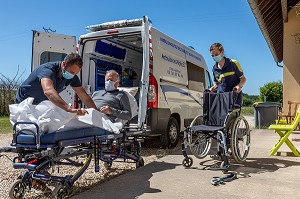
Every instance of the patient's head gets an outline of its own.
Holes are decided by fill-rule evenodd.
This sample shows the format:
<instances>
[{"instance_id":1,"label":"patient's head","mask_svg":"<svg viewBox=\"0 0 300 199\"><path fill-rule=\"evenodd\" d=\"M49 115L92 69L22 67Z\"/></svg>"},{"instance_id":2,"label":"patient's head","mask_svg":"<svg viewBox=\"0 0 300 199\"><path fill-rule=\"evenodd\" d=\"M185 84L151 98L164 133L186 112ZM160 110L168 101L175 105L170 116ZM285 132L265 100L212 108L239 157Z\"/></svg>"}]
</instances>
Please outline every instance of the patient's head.
<instances>
[{"instance_id":1,"label":"patient's head","mask_svg":"<svg viewBox=\"0 0 300 199\"><path fill-rule=\"evenodd\" d=\"M105 79L105 90L107 91L111 91L116 90L119 85L120 80L119 79L119 74L114 70L109 70L106 72Z\"/></svg>"}]
</instances>

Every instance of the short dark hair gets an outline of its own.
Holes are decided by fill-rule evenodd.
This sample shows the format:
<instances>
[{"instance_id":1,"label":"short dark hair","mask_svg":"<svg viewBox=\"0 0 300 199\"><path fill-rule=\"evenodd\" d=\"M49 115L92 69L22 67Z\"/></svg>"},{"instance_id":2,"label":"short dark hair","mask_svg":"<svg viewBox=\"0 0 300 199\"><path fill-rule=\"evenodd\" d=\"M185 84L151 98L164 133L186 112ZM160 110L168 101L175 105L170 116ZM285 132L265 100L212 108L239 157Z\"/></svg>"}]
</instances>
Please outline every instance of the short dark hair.
<instances>
[{"instance_id":1,"label":"short dark hair","mask_svg":"<svg viewBox=\"0 0 300 199\"><path fill-rule=\"evenodd\" d=\"M65 57L64 60L66 63L66 67L70 66L75 64L79 66L79 68L82 68L83 64L83 63L82 59L80 55L76 53L71 53Z\"/></svg>"},{"instance_id":2,"label":"short dark hair","mask_svg":"<svg viewBox=\"0 0 300 199\"><path fill-rule=\"evenodd\" d=\"M217 43L213 43L210 47L210 53L214 48L218 48L220 52L223 52L224 50L223 46L221 45L223 44Z\"/></svg>"}]
</instances>

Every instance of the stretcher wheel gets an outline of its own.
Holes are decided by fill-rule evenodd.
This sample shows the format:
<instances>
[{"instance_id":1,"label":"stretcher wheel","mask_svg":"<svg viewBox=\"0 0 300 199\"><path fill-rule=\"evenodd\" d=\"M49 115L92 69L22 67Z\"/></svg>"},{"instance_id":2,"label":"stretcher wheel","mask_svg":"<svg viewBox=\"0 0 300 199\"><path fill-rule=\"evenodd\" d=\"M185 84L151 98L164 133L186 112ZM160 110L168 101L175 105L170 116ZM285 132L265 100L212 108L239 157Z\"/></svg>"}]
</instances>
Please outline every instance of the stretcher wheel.
<instances>
[{"instance_id":1,"label":"stretcher wheel","mask_svg":"<svg viewBox=\"0 0 300 199\"><path fill-rule=\"evenodd\" d=\"M26 184L20 179L17 180L11 185L9 193L9 197L12 199L16 199L23 198L25 194Z\"/></svg>"},{"instance_id":2,"label":"stretcher wheel","mask_svg":"<svg viewBox=\"0 0 300 199\"><path fill-rule=\"evenodd\" d=\"M182 162L183 166L187 168L191 167L193 164L193 159L190 157L186 157L188 158L184 158Z\"/></svg>"},{"instance_id":3,"label":"stretcher wheel","mask_svg":"<svg viewBox=\"0 0 300 199\"><path fill-rule=\"evenodd\" d=\"M108 171L112 166L112 162L104 162L104 166Z\"/></svg>"},{"instance_id":4,"label":"stretcher wheel","mask_svg":"<svg viewBox=\"0 0 300 199\"><path fill-rule=\"evenodd\" d=\"M63 199L68 197L66 196L69 196L71 192L71 189L68 188L64 186L59 186L55 187L55 188L52 193L52 196L56 199Z\"/></svg>"},{"instance_id":5,"label":"stretcher wheel","mask_svg":"<svg viewBox=\"0 0 300 199\"><path fill-rule=\"evenodd\" d=\"M144 166L144 159L140 157L138 161L136 163L136 168L139 168Z\"/></svg>"},{"instance_id":6,"label":"stretcher wheel","mask_svg":"<svg viewBox=\"0 0 300 199\"><path fill-rule=\"evenodd\" d=\"M231 146L232 156L234 160L238 163L242 163L242 162L246 161L246 159L250 149L250 132L249 125L247 121L244 117L240 115L235 119L231 132Z\"/></svg>"},{"instance_id":7,"label":"stretcher wheel","mask_svg":"<svg viewBox=\"0 0 300 199\"><path fill-rule=\"evenodd\" d=\"M200 159L205 158L210 150L212 141L213 140L206 135L206 134L199 132L189 132L188 137L189 147L191 152L196 158ZM202 116L198 115L200 116L195 117L193 121L191 122L190 127L202 124Z\"/></svg>"}]
</instances>

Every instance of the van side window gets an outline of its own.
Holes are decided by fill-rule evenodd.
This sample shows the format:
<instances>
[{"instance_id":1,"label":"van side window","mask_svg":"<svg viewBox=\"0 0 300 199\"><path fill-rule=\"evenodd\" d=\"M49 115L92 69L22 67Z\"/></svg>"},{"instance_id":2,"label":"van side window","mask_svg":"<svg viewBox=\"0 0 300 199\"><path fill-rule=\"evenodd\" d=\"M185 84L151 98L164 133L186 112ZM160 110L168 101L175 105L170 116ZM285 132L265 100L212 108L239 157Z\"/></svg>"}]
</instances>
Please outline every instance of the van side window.
<instances>
[{"instance_id":1,"label":"van side window","mask_svg":"<svg viewBox=\"0 0 300 199\"><path fill-rule=\"evenodd\" d=\"M65 60L64 59L67 55L68 54L55 52L44 51L41 55L40 58L40 65L48 62L61 61Z\"/></svg>"},{"instance_id":2,"label":"van side window","mask_svg":"<svg viewBox=\"0 0 300 199\"><path fill-rule=\"evenodd\" d=\"M210 74L207 70L205 74L206 77L206 81L207 89L211 88L213 85L211 79Z\"/></svg>"},{"instance_id":3,"label":"van side window","mask_svg":"<svg viewBox=\"0 0 300 199\"><path fill-rule=\"evenodd\" d=\"M202 92L204 91L205 81L205 72L203 68L201 68L201 67L189 62L187 62L188 81L188 88L191 90Z\"/></svg>"}]
</instances>

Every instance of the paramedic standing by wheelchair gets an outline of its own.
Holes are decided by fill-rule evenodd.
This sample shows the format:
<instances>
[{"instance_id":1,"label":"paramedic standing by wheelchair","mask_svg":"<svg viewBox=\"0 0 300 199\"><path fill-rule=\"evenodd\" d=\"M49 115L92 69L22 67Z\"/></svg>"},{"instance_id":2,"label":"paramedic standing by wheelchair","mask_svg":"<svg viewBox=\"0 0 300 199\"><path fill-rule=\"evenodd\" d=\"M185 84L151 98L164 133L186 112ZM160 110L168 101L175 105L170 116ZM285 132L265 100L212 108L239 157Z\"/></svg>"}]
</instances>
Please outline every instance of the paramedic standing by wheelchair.
<instances>
[{"instance_id":1,"label":"paramedic standing by wheelchair","mask_svg":"<svg viewBox=\"0 0 300 199\"><path fill-rule=\"evenodd\" d=\"M237 99L235 104L240 106L241 108L242 104L242 88L244 85L246 81L242 68L237 60L230 59L224 56L224 49L221 43L215 43L210 46L210 52L212 57L216 63L215 64L212 69L215 83L209 90L212 92L216 91L216 90L221 93L225 92L229 92L235 90L238 94Z\"/></svg>"},{"instance_id":2,"label":"paramedic standing by wheelchair","mask_svg":"<svg viewBox=\"0 0 300 199\"><path fill-rule=\"evenodd\" d=\"M24 100L29 97L33 97L34 99L33 104L38 104L45 100L50 100L54 104L64 110L68 112L75 113L78 115L83 115L87 113L85 109L76 109L72 108L60 97L59 93L65 89L69 85L71 85L73 89L79 97L88 108L96 108L95 104L89 95L85 91L81 85L80 81L77 75L80 71L83 64L82 59L79 54L71 53L65 57L64 61L60 62L49 62L41 65L34 70L32 72L29 76L21 85L17 92L16 97L16 103L20 103Z\"/></svg>"}]
</instances>

